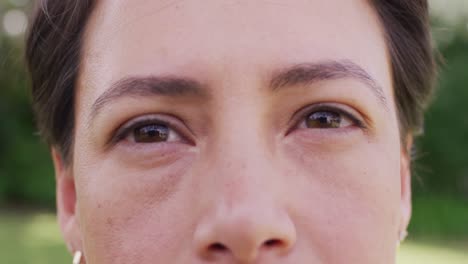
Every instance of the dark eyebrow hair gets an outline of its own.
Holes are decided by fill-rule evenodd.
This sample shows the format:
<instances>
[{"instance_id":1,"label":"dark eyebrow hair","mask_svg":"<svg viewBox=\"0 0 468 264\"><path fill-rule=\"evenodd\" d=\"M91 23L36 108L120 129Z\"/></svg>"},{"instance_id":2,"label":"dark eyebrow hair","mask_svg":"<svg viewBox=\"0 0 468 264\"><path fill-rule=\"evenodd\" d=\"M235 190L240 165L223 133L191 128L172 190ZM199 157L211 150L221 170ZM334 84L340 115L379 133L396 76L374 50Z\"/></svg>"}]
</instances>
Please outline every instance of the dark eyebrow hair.
<instances>
[{"instance_id":1,"label":"dark eyebrow hair","mask_svg":"<svg viewBox=\"0 0 468 264\"><path fill-rule=\"evenodd\" d=\"M203 98L207 98L209 95L208 89L196 80L189 78L173 76L132 76L120 80L111 85L111 87L98 97L98 99L93 103L90 116L90 122L106 104L115 99L126 96L141 97L157 95L171 97L191 96ZM274 91L290 86L308 84L320 81L347 78L352 78L357 79L370 87L373 93L388 111L388 104L382 88L377 83L362 67L348 60L341 61L327 61L315 63L303 63L275 72L270 82L270 87Z\"/></svg>"},{"instance_id":2,"label":"dark eyebrow hair","mask_svg":"<svg viewBox=\"0 0 468 264\"><path fill-rule=\"evenodd\" d=\"M90 116L92 120L104 106L109 102L120 97L127 96L141 97L158 95L161 96L174 97L185 96L208 97L207 89L194 79L170 76L156 77L158 76L140 77L133 77L135 76L126 78L120 80L111 85L111 87L98 97L98 99L93 103Z\"/></svg>"},{"instance_id":3,"label":"dark eyebrow hair","mask_svg":"<svg viewBox=\"0 0 468 264\"><path fill-rule=\"evenodd\" d=\"M298 64L288 68L276 72L270 82L270 86L273 91L292 86L297 85L309 84L321 81L348 78L356 79L362 82L371 89L372 93L376 96L380 103L388 110L388 104L383 89L370 74L357 64L349 60L334 61L333 60L316 63L308 63Z\"/></svg>"}]
</instances>

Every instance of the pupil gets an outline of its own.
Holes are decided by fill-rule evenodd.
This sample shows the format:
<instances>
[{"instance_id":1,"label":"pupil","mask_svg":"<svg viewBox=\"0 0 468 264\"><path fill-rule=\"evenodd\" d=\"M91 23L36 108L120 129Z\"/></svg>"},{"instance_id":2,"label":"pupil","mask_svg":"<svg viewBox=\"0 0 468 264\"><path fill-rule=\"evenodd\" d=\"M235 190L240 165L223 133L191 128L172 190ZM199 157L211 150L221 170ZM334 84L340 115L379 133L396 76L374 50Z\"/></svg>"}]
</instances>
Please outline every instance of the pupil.
<instances>
[{"instance_id":1,"label":"pupil","mask_svg":"<svg viewBox=\"0 0 468 264\"><path fill-rule=\"evenodd\" d=\"M134 133L135 141L138 142L160 142L165 141L168 139L169 131L168 127L163 125L148 125L135 129Z\"/></svg>"},{"instance_id":2,"label":"pupil","mask_svg":"<svg viewBox=\"0 0 468 264\"><path fill-rule=\"evenodd\" d=\"M310 128L339 128L341 121L341 117L338 113L330 112L315 112L308 116L307 121L307 127Z\"/></svg>"}]
</instances>

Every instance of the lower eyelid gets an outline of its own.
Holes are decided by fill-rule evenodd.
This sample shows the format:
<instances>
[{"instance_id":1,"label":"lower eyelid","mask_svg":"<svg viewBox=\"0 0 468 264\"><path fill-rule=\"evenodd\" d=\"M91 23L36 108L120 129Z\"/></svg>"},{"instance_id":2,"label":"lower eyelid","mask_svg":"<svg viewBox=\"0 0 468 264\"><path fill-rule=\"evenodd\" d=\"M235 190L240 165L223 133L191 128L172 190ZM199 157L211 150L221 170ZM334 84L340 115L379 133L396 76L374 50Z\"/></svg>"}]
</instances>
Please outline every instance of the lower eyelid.
<instances>
[{"instance_id":1,"label":"lower eyelid","mask_svg":"<svg viewBox=\"0 0 468 264\"><path fill-rule=\"evenodd\" d=\"M123 159L123 162L129 162L133 166L140 166L143 164L153 167L171 163L185 156L184 153L192 153L191 146L183 143L177 142L163 142L156 144L138 144L126 142L121 142L115 146L115 154Z\"/></svg>"},{"instance_id":2,"label":"lower eyelid","mask_svg":"<svg viewBox=\"0 0 468 264\"><path fill-rule=\"evenodd\" d=\"M295 130L291 132L291 136L298 137L305 141L312 141L318 144L323 143L325 139L327 142L344 139L349 140L354 137L348 137L354 135L358 135L360 132L365 133L364 130L356 126L349 126L347 127L338 128L332 129L320 129L300 128Z\"/></svg>"}]
</instances>

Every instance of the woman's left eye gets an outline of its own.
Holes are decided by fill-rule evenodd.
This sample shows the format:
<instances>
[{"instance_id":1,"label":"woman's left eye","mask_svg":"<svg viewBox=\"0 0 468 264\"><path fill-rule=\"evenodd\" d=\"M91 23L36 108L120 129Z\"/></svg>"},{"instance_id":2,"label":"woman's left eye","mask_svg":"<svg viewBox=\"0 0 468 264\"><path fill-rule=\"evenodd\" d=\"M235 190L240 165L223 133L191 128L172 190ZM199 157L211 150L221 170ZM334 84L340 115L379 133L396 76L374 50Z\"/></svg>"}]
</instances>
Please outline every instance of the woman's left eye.
<instances>
[{"instance_id":1,"label":"woman's left eye","mask_svg":"<svg viewBox=\"0 0 468 264\"><path fill-rule=\"evenodd\" d=\"M336 129L354 126L362 127L362 122L357 118L343 110L333 109L328 108L322 109L318 109L311 112L310 111L305 115L303 115L302 119L299 124L299 128L318 129Z\"/></svg>"}]
</instances>

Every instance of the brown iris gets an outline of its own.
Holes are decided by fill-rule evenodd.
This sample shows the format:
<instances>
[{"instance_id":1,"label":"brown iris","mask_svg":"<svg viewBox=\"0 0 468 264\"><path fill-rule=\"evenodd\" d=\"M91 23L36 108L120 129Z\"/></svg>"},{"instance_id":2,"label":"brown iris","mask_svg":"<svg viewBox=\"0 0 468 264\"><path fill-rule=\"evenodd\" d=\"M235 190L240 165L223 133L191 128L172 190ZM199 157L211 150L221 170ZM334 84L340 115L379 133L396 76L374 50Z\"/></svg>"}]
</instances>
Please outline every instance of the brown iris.
<instances>
[{"instance_id":1,"label":"brown iris","mask_svg":"<svg viewBox=\"0 0 468 264\"><path fill-rule=\"evenodd\" d=\"M169 136L169 129L166 125L162 125L152 124L151 125L147 125L139 127L137 127L134 131L134 136L135 142L142 143L147 143L160 142L167 141L167 140Z\"/></svg>"},{"instance_id":2,"label":"brown iris","mask_svg":"<svg viewBox=\"0 0 468 264\"><path fill-rule=\"evenodd\" d=\"M341 124L342 119L340 114L338 113L326 111L318 111L320 112L315 112L306 117L306 126L309 128L339 128Z\"/></svg>"}]
</instances>

